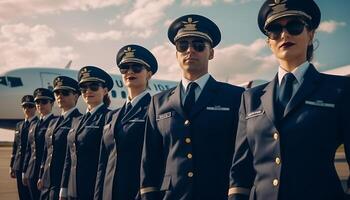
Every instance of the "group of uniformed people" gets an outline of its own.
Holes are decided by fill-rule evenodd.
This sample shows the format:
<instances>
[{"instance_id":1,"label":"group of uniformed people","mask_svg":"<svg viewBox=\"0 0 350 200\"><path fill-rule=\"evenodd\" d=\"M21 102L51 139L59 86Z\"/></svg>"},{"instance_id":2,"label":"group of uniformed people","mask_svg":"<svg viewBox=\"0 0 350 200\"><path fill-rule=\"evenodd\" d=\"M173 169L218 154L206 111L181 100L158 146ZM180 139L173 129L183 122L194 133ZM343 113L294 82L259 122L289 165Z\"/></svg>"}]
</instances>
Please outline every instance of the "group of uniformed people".
<instances>
[{"instance_id":1,"label":"group of uniformed people","mask_svg":"<svg viewBox=\"0 0 350 200\"><path fill-rule=\"evenodd\" d=\"M208 72L209 60L214 59L214 49L221 41L221 33L216 24L206 17L192 14L183 16L175 20L168 29L168 38L176 48L176 58L182 70L182 79L176 87L157 94L151 97L148 91L148 82L158 69L157 60L150 51L141 46L132 44L122 47L117 54L116 62L128 92L128 99L120 109L109 110L110 99L108 93L114 85L110 75L98 67L86 66L80 69L77 80L64 76L55 77L53 91L43 88L36 89L33 95L25 95L22 100L25 120L17 124L10 168L11 177L16 178L20 199L64 199L95 200L106 199L129 200L133 199L154 200L246 200L339 200L350 199L350 189L344 192L334 166L334 155L339 145L344 144L346 159L350 163L350 78L320 74L312 64L314 33L320 22L320 11L314 0L266 0L259 11L258 22L259 28L267 37L267 43L280 64L275 78L268 83L246 91L239 87L216 81ZM87 112L82 115L75 107L80 94L87 106ZM61 116L55 116L50 112L55 100L62 111ZM35 115L35 110L39 112L39 119Z\"/></svg>"}]
</instances>

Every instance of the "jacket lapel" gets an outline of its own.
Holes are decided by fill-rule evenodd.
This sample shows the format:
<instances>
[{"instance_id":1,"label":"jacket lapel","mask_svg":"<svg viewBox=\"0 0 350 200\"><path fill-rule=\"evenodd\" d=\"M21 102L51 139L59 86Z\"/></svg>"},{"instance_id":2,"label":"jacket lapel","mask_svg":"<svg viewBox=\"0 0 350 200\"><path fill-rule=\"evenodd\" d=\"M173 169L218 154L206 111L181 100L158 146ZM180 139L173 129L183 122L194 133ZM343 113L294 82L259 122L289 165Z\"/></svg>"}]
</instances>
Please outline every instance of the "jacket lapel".
<instances>
[{"instance_id":1,"label":"jacket lapel","mask_svg":"<svg viewBox=\"0 0 350 200\"><path fill-rule=\"evenodd\" d=\"M284 113L284 117L289 113L299 104L312 92L317 88L318 83L320 79L320 74L311 63L310 65L306 72L304 76L304 80L302 84L296 93L287 105Z\"/></svg>"},{"instance_id":2,"label":"jacket lapel","mask_svg":"<svg viewBox=\"0 0 350 200\"><path fill-rule=\"evenodd\" d=\"M82 119L83 119L83 116L80 120L79 127L78 125L77 135L82 131L87 124L91 124L91 122L95 121L99 114L105 110L107 109L106 105L102 105L98 110L89 116L89 118L82 124L80 124Z\"/></svg>"},{"instance_id":3,"label":"jacket lapel","mask_svg":"<svg viewBox=\"0 0 350 200\"><path fill-rule=\"evenodd\" d=\"M178 114L184 118L185 118L186 114L184 113L181 101L181 81L176 88L172 91L170 92L169 97L169 104Z\"/></svg>"},{"instance_id":4,"label":"jacket lapel","mask_svg":"<svg viewBox=\"0 0 350 200\"><path fill-rule=\"evenodd\" d=\"M263 93L261 97L262 104L268 118L274 123L276 122L275 109L276 104L275 101L276 86L277 86L278 79L277 74L274 79L268 83L266 87L264 88Z\"/></svg>"},{"instance_id":5,"label":"jacket lapel","mask_svg":"<svg viewBox=\"0 0 350 200\"><path fill-rule=\"evenodd\" d=\"M215 79L210 76L210 77L202 90L202 91L195 104L190 113L190 118L192 118L198 113L205 107L206 107L211 100L216 97L217 97L216 95L218 88L216 85L217 83Z\"/></svg>"},{"instance_id":6,"label":"jacket lapel","mask_svg":"<svg viewBox=\"0 0 350 200\"><path fill-rule=\"evenodd\" d=\"M149 104L151 96L149 95L151 94L147 94L141 98L137 104L133 107L132 108L126 115L122 118L121 125L123 125L127 122L142 110L146 106ZM124 103L124 109L122 110L125 110L125 105Z\"/></svg>"}]
</instances>

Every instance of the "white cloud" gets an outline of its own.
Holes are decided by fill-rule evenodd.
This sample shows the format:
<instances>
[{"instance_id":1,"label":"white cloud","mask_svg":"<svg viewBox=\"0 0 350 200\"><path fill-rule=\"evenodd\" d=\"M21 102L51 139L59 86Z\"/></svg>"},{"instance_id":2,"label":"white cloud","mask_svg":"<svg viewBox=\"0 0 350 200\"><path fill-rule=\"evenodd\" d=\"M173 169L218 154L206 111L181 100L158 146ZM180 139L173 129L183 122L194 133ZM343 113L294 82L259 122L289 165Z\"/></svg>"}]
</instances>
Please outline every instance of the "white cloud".
<instances>
[{"instance_id":1,"label":"white cloud","mask_svg":"<svg viewBox=\"0 0 350 200\"><path fill-rule=\"evenodd\" d=\"M55 36L55 31L46 25L41 25L29 26L22 23L17 24L3 25L0 29L0 56L2 59L0 60L1 72L10 68L21 66L30 66L57 65L61 65L62 63L80 57L73 51L73 47L69 46L57 47L59 46L50 46L50 42Z\"/></svg>"},{"instance_id":2,"label":"white cloud","mask_svg":"<svg viewBox=\"0 0 350 200\"><path fill-rule=\"evenodd\" d=\"M116 31L112 30L110 31L98 33L94 32L80 33L74 35L75 37L78 41L87 42L93 41L110 40L118 40L122 39L123 35L124 34L120 31Z\"/></svg>"},{"instance_id":3,"label":"white cloud","mask_svg":"<svg viewBox=\"0 0 350 200\"><path fill-rule=\"evenodd\" d=\"M325 21L320 24L317 30L321 32L332 33L336 31L339 27L343 27L347 25L346 24L345 22L339 22L332 20L328 20L330 21Z\"/></svg>"},{"instance_id":4,"label":"white cloud","mask_svg":"<svg viewBox=\"0 0 350 200\"><path fill-rule=\"evenodd\" d=\"M123 17L123 23L127 26L136 29L152 29L156 23L157 24L165 15L165 11L164 10L168 7L173 4L174 0L137 0L135 3L131 12Z\"/></svg>"},{"instance_id":5,"label":"white cloud","mask_svg":"<svg viewBox=\"0 0 350 200\"><path fill-rule=\"evenodd\" d=\"M183 0L182 3L183 6L191 5L192 6L212 6L213 4L216 0Z\"/></svg>"},{"instance_id":6,"label":"white cloud","mask_svg":"<svg viewBox=\"0 0 350 200\"><path fill-rule=\"evenodd\" d=\"M124 4L128 2L127 0L73 0L75 1L67 0L57 0L53 1L41 0L10 0L6 1L0 1L0 11L1 15L0 18L0 22L5 22L12 19L16 17L25 16L33 16L41 14L53 13L57 13L63 11L71 11L80 10L84 11L102 8L112 6L118 6Z\"/></svg>"},{"instance_id":7,"label":"white cloud","mask_svg":"<svg viewBox=\"0 0 350 200\"><path fill-rule=\"evenodd\" d=\"M272 54L266 55L262 55L263 50L266 48L266 43L264 39L259 39L248 45L236 44L222 48L214 48L214 59L209 62L209 72L218 80L238 84L254 79L261 79L270 80L276 72L278 64L276 59ZM155 77L172 80L181 80L181 70L177 62L175 54L175 47L168 43L166 43L151 49L160 64L159 69Z\"/></svg>"}]
</instances>

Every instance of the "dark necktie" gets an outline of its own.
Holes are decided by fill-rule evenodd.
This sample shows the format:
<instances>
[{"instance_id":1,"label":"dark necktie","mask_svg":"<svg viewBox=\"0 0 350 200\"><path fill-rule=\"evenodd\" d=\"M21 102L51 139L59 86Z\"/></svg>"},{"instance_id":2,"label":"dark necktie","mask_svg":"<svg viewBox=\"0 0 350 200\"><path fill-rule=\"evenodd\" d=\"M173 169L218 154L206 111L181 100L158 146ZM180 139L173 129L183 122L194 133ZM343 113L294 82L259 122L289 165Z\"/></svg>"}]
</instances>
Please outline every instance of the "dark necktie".
<instances>
[{"instance_id":1,"label":"dark necktie","mask_svg":"<svg viewBox=\"0 0 350 200\"><path fill-rule=\"evenodd\" d=\"M188 86L187 87L188 92L186 97L185 99L184 106L184 110L188 115L191 111L191 110L195 103L195 90L198 86L198 84L194 82L190 82Z\"/></svg>"},{"instance_id":2,"label":"dark necktie","mask_svg":"<svg viewBox=\"0 0 350 200\"><path fill-rule=\"evenodd\" d=\"M83 118L81 122L81 124L85 123L91 115L90 111L89 113L88 111L83 117Z\"/></svg>"},{"instance_id":3,"label":"dark necktie","mask_svg":"<svg viewBox=\"0 0 350 200\"><path fill-rule=\"evenodd\" d=\"M292 96L293 92L293 82L294 82L296 78L295 77L292 73L289 73L285 74L281 83L279 96L279 100L281 107L281 116L283 116L284 111Z\"/></svg>"},{"instance_id":4,"label":"dark necktie","mask_svg":"<svg viewBox=\"0 0 350 200\"><path fill-rule=\"evenodd\" d=\"M131 102L128 102L125 109L124 115L125 115L132 109L132 105Z\"/></svg>"},{"instance_id":5,"label":"dark necktie","mask_svg":"<svg viewBox=\"0 0 350 200\"><path fill-rule=\"evenodd\" d=\"M39 128L43 122L43 119L41 117L40 120L39 120L37 125L38 125Z\"/></svg>"},{"instance_id":6,"label":"dark necktie","mask_svg":"<svg viewBox=\"0 0 350 200\"><path fill-rule=\"evenodd\" d=\"M25 119L24 128L28 128L29 126L29 122L30 121L26 120Z\"/></svg>"},{"instance_id":7,"label":"dark necktie","mask_svg":"<svg viewBox=\"0 0 350 200\"><path fill-rule=\"evenodd\" d=\"M58 120L57 125L61 124L64 119L63 115L61 115Z\"/></svg>"}]
</instances>

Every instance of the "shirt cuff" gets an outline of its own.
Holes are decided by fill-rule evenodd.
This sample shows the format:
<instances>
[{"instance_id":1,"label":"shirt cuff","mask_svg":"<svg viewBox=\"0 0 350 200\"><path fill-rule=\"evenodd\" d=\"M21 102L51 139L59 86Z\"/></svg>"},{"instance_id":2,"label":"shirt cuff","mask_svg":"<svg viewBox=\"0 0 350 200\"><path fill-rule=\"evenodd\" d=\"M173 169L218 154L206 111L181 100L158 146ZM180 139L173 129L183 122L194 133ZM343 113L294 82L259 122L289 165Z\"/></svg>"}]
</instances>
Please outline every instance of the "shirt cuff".
<instances>
[{"instance_id":1,"label":"shirt cuff","mask_svg":"<svg viewBox=\"0 0 350 200\"><path fill-rule=\"evenodd\" d=\"M68 194L67 188L61 188L60 190L59 197L67 198L67 192Z\"/></svg>"}]
</instances>

